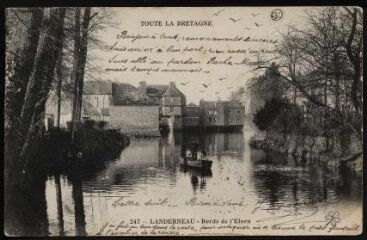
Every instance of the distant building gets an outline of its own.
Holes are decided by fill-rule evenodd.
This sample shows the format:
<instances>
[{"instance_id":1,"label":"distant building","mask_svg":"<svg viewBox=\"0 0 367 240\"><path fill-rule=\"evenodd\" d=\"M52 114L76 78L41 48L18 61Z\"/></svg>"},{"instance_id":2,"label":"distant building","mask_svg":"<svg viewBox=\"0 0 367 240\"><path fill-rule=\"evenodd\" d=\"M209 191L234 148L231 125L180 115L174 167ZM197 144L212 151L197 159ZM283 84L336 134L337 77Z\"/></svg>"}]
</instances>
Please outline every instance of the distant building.
<instances>
[{"instance_id":1,"label":"distant building","mask_svg":"<svg viewBox=\"0 0 367 240\"><path fill-rule=\"evenodd\" d=\"M186 102L186 98L184 94L177 88L174 82L170 82L169 86L163 95L161 99L160 125L164 128L168 128L166 127L169 126L169 121L173 120L173 129L183 129L183 118L185 111Z\"/></svg>"},{"instance_id":2,"label":"distant building","mask_svg":"<svg viewBox=\"0 0 367 240\"><path fill-rule=\"evenodd\" d=\"M147 85L146 81L141 81L137 88L130 84L122 83L112 83L112 89L113 101L112 101L114 105L126 105L130 104L139 105L160 105L161 99L163 95L166 91L168 87L167 85Z\"/></svg>"},{"instance_id":3,"label":"distant building","mask_svg":"<svg viewBox=\"0 0 367 240\"><path fill-rule=\"evenodd\" d=\"M110 81L87 81L84 83L83 92L82 117L82 118L86 118L91 119L98 121L109 121L110 114L109 112L109 108L111 104L112 100L112 86Z\"/></svg>"},{"instance_id":4,"label":"distant building","mask_svg":"<svg viewBox=\"0 0 367 240\"><path fill-rule=\"evenodd\" d=\"M160 130L168 129L170 123L173 123L173 129L178 130L185 128L196 127L228 127L235 128L243 126L245 108L239 101L201 101L199 106L192 103L186 106L186 97L176 86L173 81L168 85L149 85L144 81L140 82L138 87L125 83L119 83L108 81L86 81L84 84L83 94L82 115L82 119L92 119L98 121L107 121L107 127L121 130L123 132L135 135L152 135L156 136L160 135ZM72 104L72 100L64 95L61 104L61 119L60 123L61 127L66 127L68 121L71 121ZM51 94L46 104L46 115L47 123L56 123L57 109L57 99L55 94Z\"/></svg>"},{"instance_id":5,"label":"distant building","mask_svg":"<svg viewBox=\"0 0 367 240\"><path fill-rule=\"evenodd\" d=\"M228 128L226 127L235 128L242 128L244 123L245 112L245 108L243 104L237 101L207 101L201 100L200 105L201 125L205 127L221 127Z\"/></svg>"},{"instance_id":6,"label":"distant building","mask_svg":"<svg viewBox=\"0 0 367 240\"><path fill-rule=\"evenodd\" d=\"M267 101L273 98L280 99L284 93L283 94L283 89L282 82L280 78L279 74L277 74L279 67L274 61L269 68L265 71L263 75L256 78L251 88L250 89L250 97L249 108L246 110L248 115L253 115L263 107Z\"/></svg>"},{"instance_id":7,"label":"distant building","mask_svg":"<svg viewBox=\"0 0 367 240\"><path fill-rule=\"evenodd\" d=\"M83 89L82 106L82 119L91 119L99 121L109 121L109 107L111 103L112 95L111 82L105 81L85 81ZM67 122L70 122L72 119L72 98L67 96L63 93L61 97L60 120L60 128L67 128ZM56 95L54 92L50 92L48 100L46 102L45 109L46 107L45 121L49 122L51 118L56 127L57 121L57 110L58 100Z\"/></svg>"},{"instance_id":8,"label":"distant building","mask_svg":"<svg viewBox=\"0 0 367 240\"><path fill-rule=\"evenodd\" d=\"M192 103L191 103L186 106L186 112L184 116L184 123L183 121L184 127L196 127L200 126L200 108L199 106Z\"/></svg>"},{"instance_id":9,"label":"distant building","mask_svg":"<svg viewBox=\"0 0 367 240\"><path fill-rule=\"evenodd\" d=\"M49 126L49 121L53 122L53 126L55 126L56 126L57 122L57 112L58 100L56 94L53 92L51 92L46 102L45 107L45 119L46 129L48 130L51 126ZM62 128L66 128L67 126L67 122L72 120L71 119L72 107L72 102L71 100L66 98L65 94L62 94L62 98L60 110L60 127Z\"/></svg>"},{"instance_id":10,"label":"distant building","mask_svg":"<svg viewBox=\"0 0 367 240\"><path fill-rule=\"evenodd\" d=\"M152 88L147 86L146 82L142 81L138 88L126 83L112 83L112 103L109 109L111 115L110 122L112 127L121 129L122 132L130 133L136 135L142 134L155 136L160 134L159 129L160 98L160 96L154 93L151 95L146 92L149 90L155 92ZM160 92L157 88L156 92Z\"/></svg>"}]
</instances>

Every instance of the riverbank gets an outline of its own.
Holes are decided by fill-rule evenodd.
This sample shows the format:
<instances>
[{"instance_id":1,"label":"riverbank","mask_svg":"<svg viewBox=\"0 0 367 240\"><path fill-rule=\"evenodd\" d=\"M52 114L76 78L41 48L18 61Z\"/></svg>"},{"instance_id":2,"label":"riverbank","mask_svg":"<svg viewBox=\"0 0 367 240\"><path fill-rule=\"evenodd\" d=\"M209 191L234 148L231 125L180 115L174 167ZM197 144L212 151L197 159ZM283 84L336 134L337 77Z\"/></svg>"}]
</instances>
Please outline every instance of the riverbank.
<instances>
[{"instance_id":1,"label":"riverbank","mask_svg":"<svg viewBox=\"0 0 367 240\"><path fill-rule=\"evenodd\" d=\"M60 179L61 175L67 177L78 189L72 193L81 195L81 182L85 180L91 179L108 166L106 162L118 159L123 149L130 144L130 138L118 130L107 130L93 124L86 124L80 126L76 132L74 145L71 141L71 132L66 130L59 130L53 129L33 141L34 146L28 156L29 161L26 169L11 172L21 168L8 168L5 170L6 180L4 187L5 198L4 199L5 204L6 234L9 236L43 236L48 234L45 216L47 216L46 207L37 208L43 206L46 201L46 192L45 183L48 178L52 177ZM78 197L79 205L82 200ZM15 161L18 159L10 159Z\"/></svg>"},{"instance_id":2,"label":"riverbank","mask_svg":"<svg viewBox=\"0 0 367 240\"><path fill-rule=\"evenodd\" d=\"M262 149L266 151L274 151L294 156L294 157L304 159L314 159L323 162L328 166L338 166L336 167L345 166L359 173L363 172L363 154L362 145L356 137L352 136L348 140L335 136L327 138L323 136L304 136L300 134L285 134L274 131L269 131L267 132L257 132L250 140L250 147L258 149Z\"/></svg>"},{"instance_id":3,"label":"riverbank","mask_svg":"<svg viewBox=\"0 0 367 240\"><path fill-rule=\"evenodd\" d=\"M130 144L130 137L125 134L120 133L118 130L98 128L91 126L83 126L76 132L74 145L71 142L71 132L62 130L60 131L52 131L43 137L42 141L43 149L40 154L43 160L41 164L44 164L46 173L56 173L60 174L65 173L67 174L72 173L82 174L95 172L99 169L103 168L104 162L118 158L122 150Z\"/></svg>"}]
</instances>

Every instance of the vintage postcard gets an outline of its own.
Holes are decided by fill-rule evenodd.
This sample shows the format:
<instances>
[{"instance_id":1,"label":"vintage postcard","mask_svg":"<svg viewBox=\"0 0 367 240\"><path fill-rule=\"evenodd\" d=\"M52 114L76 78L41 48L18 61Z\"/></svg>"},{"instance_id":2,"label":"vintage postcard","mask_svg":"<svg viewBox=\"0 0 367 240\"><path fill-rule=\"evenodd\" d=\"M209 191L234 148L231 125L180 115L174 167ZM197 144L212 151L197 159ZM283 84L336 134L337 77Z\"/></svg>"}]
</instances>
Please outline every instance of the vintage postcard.
<instances>
[{"instance_id":1,"label":"vintage postcard","mask_svg":"<svg viewBox=\"0 0 367 240\"><path fill-rule=\"evenodd\" d=\"M363 208L362 193L363 152L362 145L363 93L362 89L363 9L357 6L319 7L94 7L6 8L5 137L5 216L4 233L8 236L205 236L358 235L363 232L362 212Z\"/></svg>"}]
</instances>

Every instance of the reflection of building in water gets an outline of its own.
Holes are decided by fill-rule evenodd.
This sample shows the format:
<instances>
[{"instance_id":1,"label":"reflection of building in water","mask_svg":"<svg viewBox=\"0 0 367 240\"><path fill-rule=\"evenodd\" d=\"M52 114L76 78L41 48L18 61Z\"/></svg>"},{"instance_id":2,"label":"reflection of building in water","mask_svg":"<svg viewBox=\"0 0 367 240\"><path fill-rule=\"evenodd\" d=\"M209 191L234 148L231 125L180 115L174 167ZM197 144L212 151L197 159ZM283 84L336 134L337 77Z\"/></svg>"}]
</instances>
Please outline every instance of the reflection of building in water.
<instances>
[{"instance_id":1,"label":"reflection of building in water","mask_svg":"<svg viewBox=\"0 0 367 240\"><path fill-rule=\"evenodd\" d=\"M170 133L170 136L165 138L161 138L161 139L159 147L160 158L159 156L160 162L159 164L161 168L162 167L171 168L176 166L179 162L182 152L182 144L181 146L182 138L182 134L178 133L174 132L176 133Z\"/></svg>"},{"instance_id":2,"label":"reflection of building in water","mask_svg":"<svg viewBox=\"0 0 367 240\"><path fill-rule=\"evenodd\" d=\"M223 153L243 153L244 151L244 145L243 134L241 133L208 133L203 139L204 147L205 145L205 150L210 154L215 154L219 155Z\"/></svg>"}]
</instances>

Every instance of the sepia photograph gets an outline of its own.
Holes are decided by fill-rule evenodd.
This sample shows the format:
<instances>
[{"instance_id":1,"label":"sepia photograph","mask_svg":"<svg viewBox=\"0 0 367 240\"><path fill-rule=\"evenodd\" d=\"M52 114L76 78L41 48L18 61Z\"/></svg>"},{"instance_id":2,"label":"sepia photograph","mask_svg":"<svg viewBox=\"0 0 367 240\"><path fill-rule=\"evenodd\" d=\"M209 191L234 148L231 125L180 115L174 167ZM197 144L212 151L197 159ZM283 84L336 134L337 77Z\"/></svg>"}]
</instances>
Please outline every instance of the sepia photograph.
<instances>
[{"instance_id":1,"label":"sepia photograph","mask_svg":"<svg viewBox=\"0 0 367 240\"><path fill-rule=\"evenodd\" d=\"M354 236L363 233L363 8L356 6L176 7L5 7L5 34L4 159L4 234L11 237L122 236Z\"/></svg>"}]
</instances>

